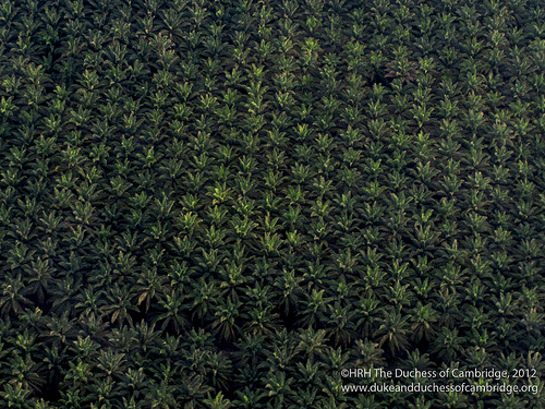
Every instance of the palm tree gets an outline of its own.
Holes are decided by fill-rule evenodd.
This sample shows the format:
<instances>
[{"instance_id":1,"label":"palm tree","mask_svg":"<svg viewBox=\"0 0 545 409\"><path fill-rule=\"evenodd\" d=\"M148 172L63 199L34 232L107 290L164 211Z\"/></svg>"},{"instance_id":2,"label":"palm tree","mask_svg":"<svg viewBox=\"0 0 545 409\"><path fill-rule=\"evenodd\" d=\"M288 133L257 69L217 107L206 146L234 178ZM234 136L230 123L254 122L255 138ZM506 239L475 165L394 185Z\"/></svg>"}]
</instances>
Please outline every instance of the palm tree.
<instances>
[{"instance_id":1,"label":"palm tree","mask_svg":"<svg viewBox=\"0 0 545 409\"><path fill-rule=\"evenodd\" d=\"M105 290L97 289L95 285L90 285L75 296L75 301L79 301L74 305L74 310L79 311L83 314L89 311L93 312L94 314L99 315L101 309L105 304L104 293L105 295Z\"/></svg>"},{"instance_id":2,"label":"palm tree","mask_svg":"<svg viewBox=\"0 0 545 409\"><path fill-rule=\"evenodd\" d=\"M359 394L356 399L355 406L356 409L384 409L386 408L385 404L376 400L376 395L372 394L371 395Z\"/></svg>"},{"instance_id":3,"label":"palm tree","mask_svg":"<svg viewBox=\"0 0 545 409\"><path fill-rule=\"evenodd\" d=\"M221 339L229 341L234 340L239 330L237 321L239 320L240 314L239 310L242 305L242 302L233 302L230 300L220 299L213 309L214 314L214 318L211 324L211 327L215 334L219 335Z\"/></svg>"},{"instance_id":4,"label":"palm tree","mask_svg":"<svg viewBox=\"0 0 545 409\"><path fill-rule=\"evenodd\" d=\"M145 400L147 405L152 409L173 409L178 407L175 396L175 386L170 384L165 380L160 381L159 385L155 380L152 380L147 391Z\"/></svg>"},{"instance_id":5,"label":"palm tree","mask_svg":"<svg viewBox=\"0 0 545 409\"><path fill-rule=\"evenodd\" d=\"M305 408L311 408L318 407L317 388L313 385L306 385L306 388L298 390L298 395L293 398L294 404L290 405L288 409Z\"/></svg>"},{"instance_id":6,"label":"palm tree","mask_svg":"<svg viewBox=\"0 0 545 409\"><path fill-rule=\"evenodd\" d=\"M407 306L411 304L412 300L414 299L413 292L409 288L410 284L401 285L400 279L395 281L394 285L389 287L389 293L388 297L391 303L397 308L402 308Z\"/></svg>"},{"instance_id":7,"label":"palm tree","mask_svg":"<svg viewBox=\"0 0 545 409\"><path fill-rule=\"evenodd\" d=\"M225 398L222 392L221 391L213 398L210 397L202 401L211 409L228 409L232 407L233 407L231 402L229 399Z\"/></svg>"},{"instance_id":8,"label":"palm tree","mask_svg":"<svg viewBox=\"0 0 545 409\"><path fill-rule=\"evenodd\" d=\"M41 373L40 366L33 361L30 354L25 354L25 357L19 354L15 354L7 361L7 365L11 368L11 373L10 375L11 379L10 383L15 384L20 384L25 390L29 390L35 392L40 391L45 382L45 379Z\"/></svg>"},{"instance_id":9,"label":"palm tree","mask_svg":"<svg viewBox=\"0 0 545 409\"><path fill-rule=\"evenodd\" d=\"M438 293L438 301L436 309L439 314L439 321L440 325L444 325L450 327L454 325L457 322L461 315L459 308L460 302L460 296L456 291L450 290L447 288L442 288ZM483 288L479 286L478 288Z\"/></svg>"},{"instance_id":10,"label":"palm tree","mask_svg":"<svg viewBox=\"0 0 545 409\"><path fill-rule=\"evenodd\" d=\"M310 359L314 359L315 355L322 351L326 348L325 342L327 341L327 332L323 329L314 330L314 329L310 327L306 329L301 328L298 335L299 343L296 348L295 353L302 353Z\"/></svg>"},{"instance_id":11,"label":"palm tree","mask_svg":"<svg viewBox=\"0 0 545 409\"><path fill-rule=\"evenodd\" d=\"M380 315L378 307L379 303L374 294L368 292L367 294L363 294L356 302L356 306L355 310L359 318L356 324L357 326L358 332L363 337L367 337L373 333L377 329Z\"/></svg>"},{"instance_id":12,"label":"palm tree","mask_svg":"<svg viewBox=\"0 0 545 409\"><path fill-rule=\"evenodd\" d=\"M28 299L24 297L25 287L20 274L15 275L7 274L0 285L1 292L0 297L0 311L4 317L6 317L11 314L19 314L23 311L24 307L31 305L31 303Z\"/></svg>"},{"instance_id":13,"label":"palm tree","mask_svg":"<svg viewBox=\"0 0 545 409\"><path fill-rule=\"evenodd\" d=\"M31 399L32 391L24 387L22 383L18 382L12 384L10 383L4 385L4 390L0 394L1 401L8 407L18 408L25 409L30 409L34 407L33 403L33 399Z\"/></svg>"},{"instance_id":14,"label":"palm tree","mask_svg":"<svg viewBox=\"0 0 545 409\"><path fill-rule=\"evenodd\" d=\"M280 328L280 322L278 313L272 312L272 305L258 305L249 311L248 315L249 320L243 328L253 334L256 334L260 336L271 335Z\"/></svg>"},{"instance_id":15,"label":"palm tree","mask_svg":"<svg viewBox=\"0 0 545 409\"><path fill-rule=\"evenodd\" d=\"M355 335L355 332L353 323L356 312L347 304L343 308L338 300L334 305L328 304L329 315L326 319L326 329L331 333L336 346L341 345L346 347L352 340Z\"/></svg>"},{"instance_id":16,"label":"palm tree","mask_svg":"<svg viewBox=\"0 0 545 409\"><path fill-rule=\"evenodd\" d=\"M403 362L404 367L410 370L414 369L418 369L422 371L433 369L436 365L431 360L429 354L425 353L426 354L421 354L419 350L415 349L415 350L410 352L408 356Z\"/></svg>"},{"instance_id":17,"label":"palm tree","mask_svg":"<svg viewBox=\"0 0 545 409\"><path fill-rule=\"evenodd\" d=\"M436 401L438 405L443 408L448 409L454 409L467 407L470 403L468 397L464 394L453 391L450 391L446 393L440 393L438 398Z\"/></svg>"},{"instance_id":18,"label":"palm tree","mask_svg":"<svg viewBox=\"0 0 545 409\"><path fill-rule=\"evenodd\" d=\"M299 325L306 327L312 327L323 322L325 318L325 314L327 307L327 303L328 299L324 297L324 290L316 291L318 290L313 289L311 293L307 294L307 299L302 301L303 305L302 310L302 315L299 321Z\"/></svg>"},{"instance_id":19,"label":"palm tree","mask_svg":"<svg viewBox=\"0 0 545 409\"><path fill-rule=\"evenodd\" d=\"M176 334L180 334L181 331L189 327L190 323L188 318L186 316L187 308L184 302L185 297L183 297L180 291L173 290L169 294L167 293L164 298L161 298L158 303L158 308L159 312L155 320L154 325L161 322L161 328L163 331L167 329L172 328Z\"/></svg>"},{"instance_id":20,"label":"palm tree","mask_svg":"<svg viewBox=\"0 0 545 409\"><path fill-rule=\"evenodd\" d=\"M116 377L124 373L126 369L126 357L125 353L121 353L114 349L106 349L100 351L97 360L96 366L102 373L98 376L103 376L104 373L109 380L112 377Z\"/></svg>"},{"instance_id":21,"label":"palm tree","mask_svg":"<svg viewBox=\"0 0 545 409\"><path fill-rule=\"evenodd\" d=\"M262 409L264 408L263 404L259 403L261 399L262 394L258 393L257 391L252 389L247 386L242 390L237 390L236 392L237 398L233 401L233 405L237 408L246 409Z\"/></svg>"},{"instance_id":22,"label":"palm tree","mask_svg":"<svg viewBox=\"0 0 545 409\"><path fill-rule=\"evenodd\" d=\"M127 285L122 287L115 283L111 290L106 293L107 304L101 307L101 313L103 317L109 315L111 323L118 322L121 328L124 322L128 322L132 324L132 318L130 314L131 311L138 311L131 301L133 297L130 290Z\"/></svg>"},{"instance_id":23,"label":"palm tree","mask_svg":"<svg viewBox=\"0 0 545 409\"><path fill-rule=\"evenodd\" d=\"M281 305L283 313L286 315L298 310L299 299L302 293L300 284L304 281L303 277L297 276L294 269L283 269L281 274L275 278L273 285L277 292L281 294L281 297L278 303Z\"/></svg>"},{"instance_id":24,"label":"palm tree","mask_svg":"<svg viewBox=\"0 0 545 409\"><path fill-rule=\"evenodd\" d=\"M68 311L64 311L61 315L48 315L47 318L46 325L47 329L43 335L52 340L54 345L64 345L71 341L73 341L76 337L77 332L75 323L72 319Z\"/></svg>"},{"instance_id":25,"label":"palm tree","mask_svg":"<svg viewBox=\"0 0 545 409\"><path fill-rule=\"evenodd\" d=\"M424 305L419 301L413 310L410 315L413 321L411 326L414 341L418 343L422 340L429 340L435 332L435 324L438 320L438 314L430 303Z\"/></svg>"},{"instance_id":26,"label":"palm tree","mask_svg":"<svg viewBox=\"0 0 545 409\"><path fill-rule=\"evenodd\" d=\"M142 272L138 277L135 290L136 294L136 305L139 306L145 302L145 307L144 311L148 312L152 300L160 298L164 295L164 289L167 281L167 277L157 274L157 267L151 268L144 268Z\"/></svg>"},{"instance_id":27,"label":"palm tree","mask_svg":"<svg viewBox=\"0 0 545 409\"><path fill-rule=\"evenodd\" d=\"M401 349L406 351L409 344L410 325L409 322L410 317L401 315L400 311L394 310L395 311L388 312L384 311L381 321L382 323L373 336L379 336L379 347L386 343L387 343L392 353L395 353Z\"/></svg>"},{"instance_id":28,"label":"palm tree","mask_svg":"<svg viewBox=\"0 0 545 409\"><path fill-rule=\"evenodd\" d=\"M358 339L356 342L356 348L353 352L355 359L355 366L364 368L377 367L383 367L386 363L384 357L384 352L377 342L375 343L369 340Z\"/></svg>"},{"instance_id":29,"label":"palm tree","mask_svg":"<svg viewBox=\"0 0 545 409\"><path fill-rule=\"evenodd\" d=\"M432 352L436 354L446 362L455 361L463 350L463 346L466 339L458 335L458 328L450 329L444 326L433 341Z\"/></svg>"},{"instance_id":30,"label":"palm tree","mask_svg":"<svg viewBox=\"0 0 545 409\"><path fill-rule=\"evenodd\" d=\"M242 263L232 260L224 266L219 266L219 271L221 275L221 279L220 288L222 297L231 299L233 301L239 301L239 294L243 292L243 288L247 286L251 279L248 276L244 275L244 266Z\"/></svg>"},{"instance_id":31,"label":"palm tree","mask_svg":"<svg viewBox=\"0 0 545 409\"><path fill-rule=\"evenodd\" d=\"M265 381L266 385L265 387L269 392L263 392L261 397L265 397L273 398L274 409L284 407L288 403L285 401L289 401L296 396L296 393L292 390L290 385L294 382L294 378L286 377L286 372L282 371L278 371L272 372L272 371L267 374Z\"/></svg>"},{"instance_id":32,"label":"palm tree","mask_svg":"<svg viewBox=\"0 0 545 409\"><path fill-rule=\"evenodd\" d=\"M217 288L214 283L208 283L202 276L199 281L194 283L194 288L192 288L192 294L195 294L195 299L192 305L193 312L192 314L192 318L196 318L202 321L207 317L210 311L215 300L219 298L219 292Z\"/></svg>"}]
</instances>

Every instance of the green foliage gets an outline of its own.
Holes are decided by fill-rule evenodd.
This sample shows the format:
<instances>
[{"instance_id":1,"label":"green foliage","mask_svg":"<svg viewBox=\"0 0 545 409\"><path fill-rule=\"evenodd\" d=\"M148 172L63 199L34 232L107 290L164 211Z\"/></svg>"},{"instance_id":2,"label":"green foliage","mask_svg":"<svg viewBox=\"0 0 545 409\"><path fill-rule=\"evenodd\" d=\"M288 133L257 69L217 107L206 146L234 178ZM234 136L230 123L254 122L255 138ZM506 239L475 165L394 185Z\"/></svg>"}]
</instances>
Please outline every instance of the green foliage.
<instances>
[{"instance_id":1,"label":"green foliage","mask_svg":"<svg viewBox=\"0 0 545 409\"><path fill-rule=\"evenodd\" d=\"M532 380L539 393L514 396L502 394L371 394L343 392L343 385L371 380L342 378L340 369L380 367L429 370L451 367L545 370L540 352L545 349L544 214L545 40L545 14L539 4L521 0L501 2L382 0L355 2L337 0L208 2L203 0L85 1L49 2L3 1L0 11L0 407L20 408L328 408L543 407L543 382Z\"/></svg>"}]
</instances>

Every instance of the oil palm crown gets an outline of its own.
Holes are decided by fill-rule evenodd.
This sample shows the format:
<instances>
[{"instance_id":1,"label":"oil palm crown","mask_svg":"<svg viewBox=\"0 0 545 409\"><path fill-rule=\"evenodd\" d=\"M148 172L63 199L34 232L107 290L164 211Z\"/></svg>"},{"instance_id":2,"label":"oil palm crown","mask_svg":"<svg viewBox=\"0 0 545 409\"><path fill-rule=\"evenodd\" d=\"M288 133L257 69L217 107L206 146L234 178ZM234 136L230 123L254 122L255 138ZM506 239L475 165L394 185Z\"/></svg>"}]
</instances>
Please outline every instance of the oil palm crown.
<instances>
[{"instance_id":1,"label":"oil palm crown","mask_svg":"<svg viewBox=\"0 0 545 409\"><path fill-rule=\"evenodd\" d=\"M457 329L448 329L447 327L443 327L433 342L432 352L445 360L445 362L456 361L463 349L465 338L460 336Z\"/></svg>"},{"instance_id":2,"label":"oil palm crown","mask_svg":"<svg viewBox=\"0 0 545 409\"><path fill-rule=\"evenodd\" d=\"M228 409L233 407L231 400L230 400L224 396L222 392L221 391L214 397L210 397L202 400L210 409Z\"/></svg>"},{"instance_id":3,"label":"oil palm crown","mask_svg":"<svg viewBox=\"0 0 545 409\"><path fill-rule=\"evenodd\" d=\"M264 408L264 404L258 402L263 400L262 396L255 391L251 389L247 386L242 390L238 390L234 393L236 393L237 399L233 400L233 404L242 409L260 409Z\"/></svg>"},{"instance_id":4,"label":"oil palm crown","mask_svg":"<svg viewBox=\"0 0 545 409\"><path fill-rule=\"evenodd\" d=\"M328 298L324 296L324 290L319 290L313 289L311 293L307 295L307 299L302 302L303 306L301 316L299 320L299 324L303 326L309 327L313 327L319 323L323 323L325 318L324 314L326 313L327 307L327 302Z\"/></svg>"},{"instance_id":5,"label":"oil palm crown","mask_svg":"<svg viewBox=\"0 0 545 409\"><path fill-rule=\"evenodd\" d=\"M340 345L347 346L352 342L355 336L354 319L356 312L349 309L351 308L347 305L343 307L339 301L336 301L334 305L328 305L329 315L326 319L326 329L331 335L331 337L335 345Z\"/></svg>"},{"instance_id":6,"label":"oil palm crown","mask_svg":"<svg viewBox=\"0 0 545 409\"><path fill-rule=\"evenodd\" d=\"M101 309L101 314L103 318L109 316L111 323L118 322L120 327L122 327L124 322L132 323L132 318L130 314L131 311L136 311L136 307L132 304L130 290L126 287L120 287L117 283L110 292L106 293L107 303Z\"/></svg>"},{"instance_id":7,"label":"oil palm crown","mask_svg":"<svg viewBox=\"0 0 545 409\"><path fill-rule=\"evenodd\" d=\"M418 349L416 349L408 354L407 358L403 360L402 365L405 368L410 370L414 369L418 369L424 371L434 369L436 365L434 363L431 359L430 355L427 353L422 354Z\"/></svg>"},{"instance_id":8,"label":"oil palm crown","mask_svg":"<svg viewBox=\"0 0 545 409\"><path fill-rule=\"evenodd\" d=\"M298 309L299 299L302 293L301 290L301 284L304 279L296 274L295 270L291 269L290 270L284 268L279 276L275 278L273 285L277 292L280 296L277 302L282 308L283 313L286 315L296 312Z\"/></svg>"},{"instance_id":9,"label":"oil palm crown","mask_svg":"<svg viewBox=\"0 0 545 409\"><path fill-rule=\"evenodd\" d=\"M268 335L272 335L281 328L279 314L273 312L272 307L273 306L268 305L264 306L258 306L250 310L247 317L248 321L243 328L243 332L254 334L262 337Z\"/></svg>"},{"instance_id":10,"label":"oil palm crown","mask_svg":"<svg viewBox=\"0 0 545 409\"><path fill-rule=\"evenodd\" d=\"M4 317L5 317L11 314L20 314L26 306L28 306L32 303L23 295L24 291L24 285L21 275L8 275L5 281L1 284L2 292L0 299L0 311Z\"/></svg>"},{"instance_id":11,"label":"oil palm crown","mask_svg":"<svg viewBox=\"0 0 545 409\"><path fill-rule=\"evenodd\" d=\"M379 339L379 346L387 344L391 352L395 353L401 350L407 351L407 349L410 343L409 338L410 325L409 324L409 316L404 316L397 310L388 312L384 312L383 316L380 321L382 322L377 330L375 331L374 336Z\"/></svg>"},{"instance_id":12,"label":"oil palm crown","mask_svg":"<svg viewBox=\"0 0 545 409\"><path fill-rule=\"evenodd\" d=\"M240 314L239 310L242 305L240 302L232 302L228 299L227 302L221 301L213 307L214 317L215 317L211 324L212 330L224 340L229 341L233 341L236 337L236 335L239 331L238 321L239 321Z\"/></svg>"},{"instance_id":13,"label":"oil palm crown","mask_svg":"<svg viewBox=\"0 0 545 409\"><path fill-rule=\"evenodd\" d=\"M390 302L398 308L402 308L411 304L414 298L414 294L410 288L410 284L406 284L402 285L400 281L396 280L393 286L389 287L389 296Z\"/></svg>"},{"instance_id":14,"label":"oil palm crown","mask_svg":"<svg viewBox=\"0 0 545 409\"><path fill-rule=\"evenodd\" d=\"M30 402L35 403L35 400L31 398L32 392L30 389L24 387L23 383L14 383L14 385L8 384L5 386L4 391L0 393L0 397L2 398L2 401L6 403L8 407L18 407L26 409L30 409L32 407Z\"/></svg>"},{"instance_id":15,"label":"oil palm crown","mask_svg":"<svg viewBox=\"0 0 545 409\"><path fill-rule=\"evenodd\" d=\"M38 365L32 361L30 355L22 356L18 354L15 354L8 359L8 364L11 369L11 374L10 378L12 378L10 383L15 384L19 384L27 390L36 392L40 390L45 382L42 376L38 374L39 369Z\"/></svg>"},{"instance_id":16,"label":"oil palm crown","mask_svg":"<svg viewBox=\"0 0 545 409\"><path fill-rule=\"evenodd\" d=\"M422 305L419 301L417 305L414 309L414 313L410 315L414 316L412 325L411 325L413 332L413 338L415 342L419 342L423 340L430 340L436 332L434 328L435 324L438 319L438 315L431 304Z\"/></svg>"},{"instance_id":17,"label":"oil palm crown","mask_svg":"<svg viewBox=\"0 0 545 409\"><path fill-rule=\"evenodd\" d=\"M460 305L461 301L461 297L458 293L447 288L443 288L438 293L438 300L437 309L440 315L439 321L440 325L444 325L446 329L450 327L461 317ZM482 302L482 295L484 292L484 287L476 281L474 289L478 292L473 295L477 298L477 303Z\"/></svg>"}]
</instances>

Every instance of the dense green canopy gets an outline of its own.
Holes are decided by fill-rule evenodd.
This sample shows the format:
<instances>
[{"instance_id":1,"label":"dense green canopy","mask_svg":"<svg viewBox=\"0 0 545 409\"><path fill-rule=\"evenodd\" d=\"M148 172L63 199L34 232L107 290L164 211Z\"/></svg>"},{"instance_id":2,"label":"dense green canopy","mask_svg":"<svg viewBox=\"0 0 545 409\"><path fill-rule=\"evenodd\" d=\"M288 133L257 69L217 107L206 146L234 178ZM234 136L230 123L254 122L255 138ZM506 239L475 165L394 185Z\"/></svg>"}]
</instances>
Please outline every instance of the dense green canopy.
<instances>
[{"instance_id":1,"label":"dense green canopy","mask_svg":"<svg viewBox=\"0 0 545 409\"><path fill-rule=\"evenodd\" d=\"M81 409L154 408L312 409L385 408L544 408L545 364L545 10L538 0L373 0L245 0L235 1L177 0L3 0L0 5L0 408ZM531 388L517 392L364 392L347 389L351 386L496 383ZM393 379L346 375L346 371L379 369L409 375ZM468 376L478 370L506 371L510 378ZM438 374L454 371L466 377L441 378Z\"/></svg>"}]
</instances>

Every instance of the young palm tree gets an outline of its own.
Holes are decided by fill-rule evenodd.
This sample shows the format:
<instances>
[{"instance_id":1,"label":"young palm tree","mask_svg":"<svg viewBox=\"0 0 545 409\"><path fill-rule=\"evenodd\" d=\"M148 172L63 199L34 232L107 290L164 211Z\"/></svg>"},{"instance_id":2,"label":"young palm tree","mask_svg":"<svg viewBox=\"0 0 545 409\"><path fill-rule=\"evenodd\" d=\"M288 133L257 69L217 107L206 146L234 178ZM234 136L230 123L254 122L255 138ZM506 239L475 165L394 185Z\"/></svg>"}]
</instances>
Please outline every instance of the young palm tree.
<instances>
[{"instance_id":1,"label":"young palm tree","mask_svg":"<svg viewBox=\"0 0 545 409\"><path fill-rule=\"evenodd\" d=\"M277 408L286 407L296 395L290 386L293 382L295 378L286 377L286 372L282 371L277 372L269 372L265 380L266 384L265 388L269 392L263 392L262 396L266 396L273 399L273 408Z\"/></svg>"},{"instance_id":2,"label":"young palm tree","mask_svg":"<svg viewBox=\"0 0 545 409\"><path fill-rule=\"evenodd\" d=\"M124 322L132 323L132 318L130 314L131 311L138 311L131 301L132 296L131 291L127 286L120 287L117 282L110 291L106 293L107 304L101 308L102 317L108 316L109 314L111 323L118 322L121 328Z\"/></svg>"},{"instance_id":3,"label":"young palm tree","mask_svg":"<svg viewBox=\"0 0 545 409\"><path fill-rule=\"evenodd\" d=\"M147 388L145 401L147 405L151 408L164 409L171 409L177 407L177 402L175 396L175 386L170 384L165 380L163 380L158 383L154 380L152 380L148 388Z\"/></svg>"},{"instance_id":4,"label":"young palm tree","mask_svg":"<svg viewBox=\"0 0 545 409\"><path fill-rule=\"evenodd\" d=\"M335 302L335 305L328 304L329 316L326 320L327 331L331 333L335 346L341 345L345 347L351 343L355 335L354 324L353 324L356 313L348 305L341 307L341 302Z\"/></svg>"},{"instance_id":5,"label":"young palm tree","mask_svg":"<svg viewBox=\"0 0 545 409\"><path fill-rule=\"evenodd\" d=\"M437 338L434 339L433 344L432 352L436 354L446 362L455 361L463 351L463 346L466 339L458 335L458 331L455 327L453 330L443 326L442 330L438 334Z\"/></svg>"},{"instance_id":6,"label":"young palm tree","mask_svg":"<svg viewBox=\"0 0 545 409\"><path fill-rule=\"evenodd\" d=\"M228 390L231 382L232 370L232 363L230 358L225 354L221 352L211 352L205 364L210 380L209 384L217 390Z\"/></svg>"},{"instance_id":7,"label":"young palm tree","mask_svg":"<svg viewBox=\"0 0 545 409\"><path fill-rule=\"evenodd\" d=\"M184 303L185 297L178 291L172 291L170 294L166 293L164 299L162 296L158 303L158 313L154 323L154 325L160 322L163 331L171 328L176 335L180 334L180 332L189 327L189 320L186 314L188 309Z\"/></svg>"},{"instance_id":8,"label":"young palm tree","mask_svg":"<svg viewBox=\"0 0 545 409\"><path fill-rule=\"evenodd\" d=\"M221 391L213 398L208 398L203 400L204 403L211 409L228 409L233 407L233 406L230 400L224 397L223 393Z\"/></svg>"},{"instance_id":9,"label":"young palm tree","mask_svg":"<svg viewBox=\"0 0 545 409\"><path fill-rule=\"evenodd\" d=\"M229 300L220 299L213 309L214 314L214 318L211 324L211 329L222 339L228 341L234 340L239 331L239 326L238 322L240 317L240 308L243 304L240 302L233 302Z\"/></svg>"},{"instance_id":10,"label":"young palm tree","mask_svg":"<svg viewBox=\"0 0 545 409\"><path fill-rule=\"evenodd\" d=\"M414 341L418 343L423 340L430 340L435 333L435 325L438 320L438 315L437 313L431 304L424 305L419 301L411 314L412 322L411 329L412 327Z\"/></svg>"},{"instance_id":11,"label":"young palm tree","mask_svg":"<svg viewBox=\"0 0 545 409\"><path fill-rule=\"evenodd\" d=\"M384 312L381 321L383 322L375 332L374 336L379 338L379 347L386 343L387 343L392 353L396 353L400 350L406 351L410 343L409 341L410 327L409 321L410 317L401 315L399 311L395 310L390 312Z\"/></svg>"},{"instance_id":12,"label":"young palm tree","mask_svg":"<svg viewBox=\"0 0 545 409\"><path fill-rule=\"evenodd\" d=\"M251 389L247 386L242 390L238 390L235 392L237 397L233 402L233 405L238 408L245 409L262 409L265 407L263 403L260 403L263 399L261 394L256 391Z\"/></svg>"},{"instance_id":13,"label":"young palm tree","mask_svg":"<svg viewBox=\"0 0 545 409\"><path fill-rule=\"evenodd\" d=\"M13 384L6 384L3 391L0 394L1 401L8 407L16 407L24 409L30 409L35 406L33 404L34 399L31 398L32 392L31 390L24 387L22 383L15 383Z\"/></svg>"},{"instance_id":14,"label":"young palm tree","mask_svg":"<svg viewBox=\"0 0 545 409\"><path fill-rule=\"evenodd\" d=\"M357 316L359 317L356 325L359 334L363 337L367 338L378 329L380 320L379 302L375 296L371 293L367 292L367 294L364 293L361 298L357 301L356 308Z\"/></svg>"},{"instance_id":15,"label":"young palm tree","mask_svg":"<svg viewBox=\"0 0 545 409\"><path fill-rule=\"evenodd\" d=\"M313 289L311 293L307 295L307 299L303 301L302 312L301 317L299 320L299 325L306 327L314 327L324 322L325 318L325 313L327 309L327 299L324 295L324 290L316 291L318 290Z\"/></svg>"},{"instance_id":16,"label":"young palm tree","mask_svg":"<svg viewBox=\"0 0 545 409\"><path fill-rule=\"evenodd\" d=\"M97 315L99 315L102 307L105 305L105 290L97 289L95 285L90 285L81 292L76 295L75 300L80 301L73 306L76 311L81 311L82 315L88 312L91 312Z\"/></svg>"},{"instance_id":17,"label":"young palm tree","mask_svg":"<svg viewBox=\"0 0 545 409\"><path fill-rule=\"evenodd\" d=\"M165 285L167 281L167 277L163 276L157 274L157 268L144 268L141 275L139 275L135 291L136 293L136 305L139 306L144 303L144 310L146 313L149 309L153 299L156 300L163 297L165 289Z\"/></svg>"},{"instance_id":18,"label":"young palm tree","mask_svg":"<svg viewBox=\"0 0 545 409\"><path fill-rule=\"evenodd\" d=\"M25 288L20 274L15 276L9 274L4 279L0 285L2 292L0 296L0 311L3 317L7 317L11 314L19 314L23 311L25 307L29 306L31 303L24 295Z\"/></svg>"},{"instance_id":19,"label":"young palm tree","mask_svg":"<svg viewBox=\"0 0 545 409\"><path fill-rule=\"evenodd\" d=\"M259 305L250 310L248 314L248 321L244 328L249 333L260 335L260 336L271 335L281 328L279 314L272 311L272 307L268 305L263 306Z\"/></svg>"}]
</instances>

